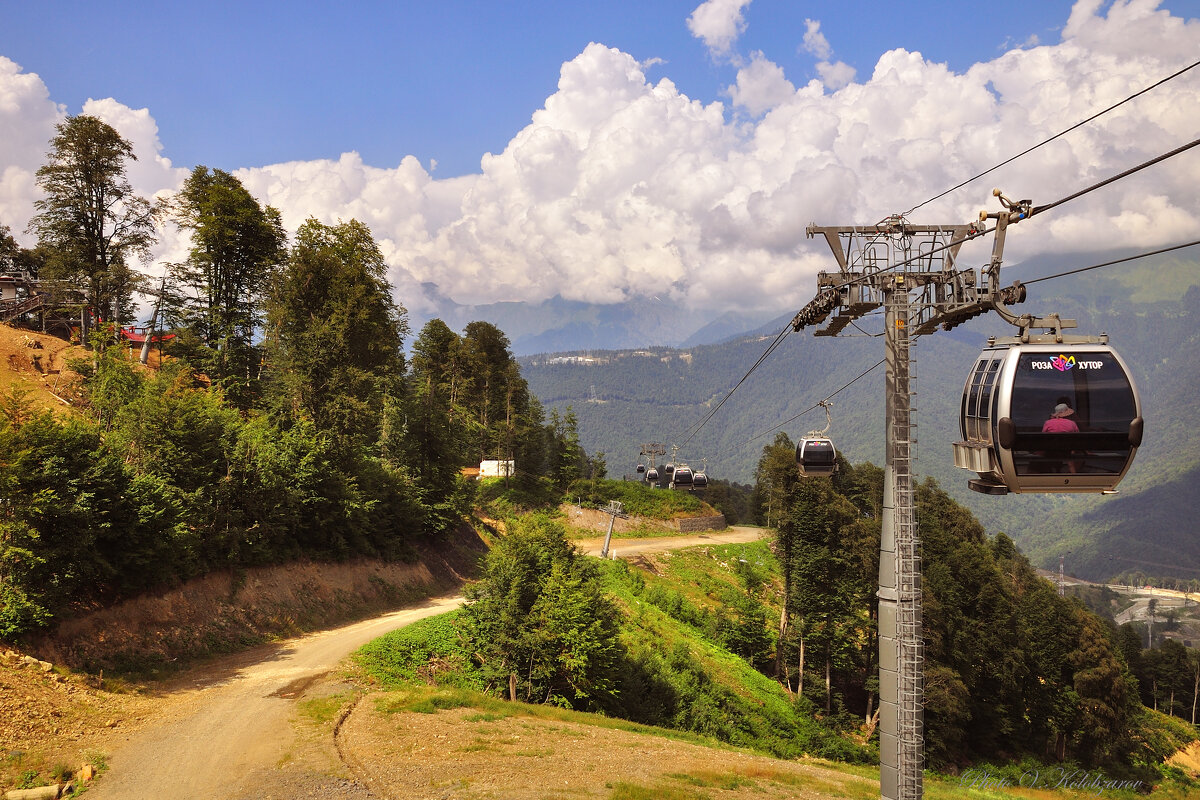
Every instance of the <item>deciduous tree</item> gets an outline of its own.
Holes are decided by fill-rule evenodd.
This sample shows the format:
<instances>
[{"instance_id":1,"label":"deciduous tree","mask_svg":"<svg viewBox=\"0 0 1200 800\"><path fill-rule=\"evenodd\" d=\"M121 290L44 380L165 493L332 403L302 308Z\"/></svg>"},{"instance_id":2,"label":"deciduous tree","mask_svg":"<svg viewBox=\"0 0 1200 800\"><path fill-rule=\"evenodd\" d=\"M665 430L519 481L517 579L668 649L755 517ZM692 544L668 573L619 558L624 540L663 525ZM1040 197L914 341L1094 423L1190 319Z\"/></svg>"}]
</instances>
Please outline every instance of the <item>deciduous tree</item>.
<instances>
[{"instance_id":1,"label":"deciduous tree","mask_svg":"<svg viewBox=\"0 0 1200 800\"><path fill-rule=\"evenodd\" d=\"M102 319L120 322L129 318L132 310L131 296L137 280L131 262L146 255L155 239L152 207L148 200L134 193L126 175L126 163L136 159L131 144L110 126L92 115L70 116L58 125L45 163L37 172L37 182L45 196L35 203L37 212L28 224L48 253L43 276L71 281L85 289L88 302Z\"/></svg>"},{"instance_id":2,"label":"deciduous tree","mask_svg":"<svg viewBox=\"0 0 1200 800\"><path fill-rule=\"evenodd\" d=\"M542 518L526 518L486 556L483 578L466 590L466 631L484 674L494 687L514 699L592 709L613 691L619 657L617 611L600 586L596 569L574 550L558 524Z\"/></svg>"},{"instance_id":3,"label":"deciduous tree","mask_svg":"<svg viewBox=\"0 0 1200 800\"><path fill-rule=\"evenodd\" d=\"M385 397L395 396L401 388L405 365L402 346L407 327L405 310L393 300L383 257L367 226L354 220L330 226L311 218L299 228L286 267L275 282L268 306L268 339L273 383L278 406L287 417L312 419L319 431L328 431L344 442L372 446L378 441Z\"/></svg>"}]
</instances>

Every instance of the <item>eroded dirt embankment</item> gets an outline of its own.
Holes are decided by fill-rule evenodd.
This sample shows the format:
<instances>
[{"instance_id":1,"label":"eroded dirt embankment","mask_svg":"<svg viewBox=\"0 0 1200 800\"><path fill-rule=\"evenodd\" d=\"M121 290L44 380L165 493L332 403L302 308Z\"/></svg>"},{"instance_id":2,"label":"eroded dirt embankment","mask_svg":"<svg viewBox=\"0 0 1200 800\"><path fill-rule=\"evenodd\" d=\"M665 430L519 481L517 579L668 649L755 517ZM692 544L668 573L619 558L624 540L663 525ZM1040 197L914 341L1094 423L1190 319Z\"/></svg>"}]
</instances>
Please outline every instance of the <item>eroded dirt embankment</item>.
<instances>
[{"instance_id":1,"label":"eroded dirt embankment","mask_svg":"<svg viewBox=\"0 0 1200 800\"><path fill-rule=\"evenodd\" d=\"M143 671L159 665L240 649L252 643L326 627L451 591L473 572L485 545L474 530L464 529L446 540L422 543L412 564L363 559L339 563L300 562L209 574L165 591L148 594L61 622L52 632L29 642L23 649L46 661L92 672L117 669Z\"/></svg>"}]
</instances>

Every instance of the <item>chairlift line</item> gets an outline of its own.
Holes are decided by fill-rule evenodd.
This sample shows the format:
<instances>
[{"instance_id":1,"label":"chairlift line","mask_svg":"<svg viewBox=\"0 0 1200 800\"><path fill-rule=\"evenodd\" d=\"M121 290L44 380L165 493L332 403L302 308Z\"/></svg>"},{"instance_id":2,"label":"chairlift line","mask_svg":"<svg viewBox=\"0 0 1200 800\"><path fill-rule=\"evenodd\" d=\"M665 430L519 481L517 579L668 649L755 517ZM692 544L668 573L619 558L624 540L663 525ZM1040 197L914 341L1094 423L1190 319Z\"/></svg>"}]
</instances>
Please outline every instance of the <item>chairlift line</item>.
<instances>
[{"instance_id":1,"label":"chairlift line","mask_svg":"<svg viewBox=\"0 0 1200 800\"><path fill-rule=\"evenodd\" d=\"M681 463L674 467L670 484L670 488L675 489L692 489L694 481L694 473L687 464Z\"/></svg>"},{"instance_id":2,"label":"chairlift line","mask_svg":"<svg viewBox=\"0 0 1200 800\"><path fill-rule=\"evenodd\" d=\"M691 442L699 431L703 428L728 400L732 395L749 377L778 347L787 334L792 332L792 324L788 323L746 373L729 391L722 400L689 431L687 437L683 442L684 447Z\"/></svg>"},{"instance_id":3,"label":"chairlift line","mask_svg":"<svg viewBox=\"0 0 1200 800\"><path fill-rule=\"evenodd\" d=\"M1018 219L1028 218L1052 210L1058 206L1127 177L1141 170L1189 150L1200 143L1200 138L1188 143L1113 176L1046 205L1033 207L1018 211ZM683 441L685 445L691 442L699 432L712 418L749 377L775 350L789 332L801 330L808 322L803 317L807 307L796 314L791 322L781 331L758 359L747 372L709 413L702 418L688 433L687 438ZM967 229L965 239L959 240L954 239L945 243L906 259L891 266L891 270L909 265L919 260L924 259L962 243L971 240L993 233L1001 226L997 225L990 226L973 224ZM828 295L835 306L839 290L855 284L865 282L866 278L860 275L849 279L840 283L825 287L817 295ZM1136 256L1065 273L1061 275L1072 274L1101 266L1105 266L1130 260L1199 244L1199 240L1197 241L1155 251L1140 256ZM1164 82L1200 64L1197 62L1159 82ZM786 422L761 434L757 434L749 439L746 443L775 430L788 423ZM1035 280L1046 280L1059 275L1040 278ZM815 406L796 416L800 416L817 407ZM903 221L903 214L898 218ZM872 369L880 365L876 364ZM797 418L793 417L789 422Z\"/></svg>"}]
</instances>

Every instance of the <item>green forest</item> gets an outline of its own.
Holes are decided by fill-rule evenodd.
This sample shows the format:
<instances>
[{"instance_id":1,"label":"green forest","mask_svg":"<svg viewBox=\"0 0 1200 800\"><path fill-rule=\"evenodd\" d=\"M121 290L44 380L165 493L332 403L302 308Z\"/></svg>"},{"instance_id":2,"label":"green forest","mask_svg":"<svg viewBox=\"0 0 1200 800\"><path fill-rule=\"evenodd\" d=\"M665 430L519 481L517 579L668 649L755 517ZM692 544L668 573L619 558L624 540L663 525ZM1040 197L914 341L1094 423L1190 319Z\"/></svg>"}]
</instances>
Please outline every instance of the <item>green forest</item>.
<instances>
[{"instance_id":1,"label":"green forest","mask_svg":"<svg viewBox=\"0 0 1200 800\"><path fill-rule=\"evenodd\" d=\"M273 208L262 207L231 174L197 166L178 195L155 206L131 193L125 175L132 149L111 127L92 117L76 116L62 122L38 181L46 194L30 227L39 237L35 249L19 248L5 229L4 265L80 288L96 318L89 357L73 365L84 378L84 415L37 413L19 388L0 400L0 637L7 639L50 625L60 616L219 569L308 557L337 560L355 555L405 558L415 537L436 536L461 522L471 508L473 484L460 478L460 467L488 458L516 460L515 484L536 496L603 468L601 461L586 462L569 414L545 416L519 372L504 333L486 322L471 323L459 334L435 319L417 333L406 359L407 314L393 298L382 255L366 226L353 220L328 225L310 218L288 242ZM114 332L130 316L135 289L160 288L157 305L171 338L162 370L153 372L131 365ZM148 288L131 263L149 247L157 224L173 224L190 233L192 247L185 262L168 265L164 281Z\"/></svg>"}]
</instances>

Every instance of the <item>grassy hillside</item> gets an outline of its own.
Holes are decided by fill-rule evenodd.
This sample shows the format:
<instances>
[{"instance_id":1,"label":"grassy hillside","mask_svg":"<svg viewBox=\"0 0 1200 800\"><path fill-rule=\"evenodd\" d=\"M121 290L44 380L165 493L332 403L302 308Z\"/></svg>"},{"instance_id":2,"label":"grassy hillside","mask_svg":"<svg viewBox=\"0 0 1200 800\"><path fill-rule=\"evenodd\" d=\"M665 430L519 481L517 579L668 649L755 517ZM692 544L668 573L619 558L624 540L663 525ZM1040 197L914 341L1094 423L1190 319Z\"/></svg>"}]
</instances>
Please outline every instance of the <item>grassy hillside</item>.
<instances>
[{"instance_id":1,"label":"grassy hillside","mask_svg":"<svg viewBox=\"0 0 1200 800\"><path fill-rule=\"evenodd\" d=\"M805 754L871 764L878 754L845 731L818 722L777 683L754 669L746 659L730 651L730 645L760 656L771 646L765 623L770 614L765 609L781 601L781 588L768 577L777 571L766 542L699 548L645 557L632 567L624 562L602 562L604 586L622 612L620 638L629 660L618 695L621 708L607 712L641 724L681 731L784 758ZM486 687L462 643L457 615L445 615L396 631L363 647L356 658L384 687L403 688L428 681L463 690L483 691ZM764 613L746 613L740 600L749 584Z\"/></svg>"},{"instance_id":2,"label":"grassy hillside","mask_svg":"<svg viewBox=\"0 0 1200 800\"><path fill-rule=\"evenodd\" d=\"M637 779L605 784L610 798L743 796L699 793L696 787L734 790L753 787L758 796L777 796L775 771L750 773L732 765L738 757L714 752L712 759L730 774L696 773L695 760L675 751L679 747L737 747L791 762L816 757L864 765L859 768L836 767L844 775L875 779L876 747L862 741L861 718L838 713L823 718L812 702L791 696L780 684L763 674L772 665L763 661L773 651L772 626L782 600L779 566L767 541L750 544L693 548L641 557L633 562L601 562L603 587L621 613L620 639L627 656L618 704L599 716L495 699L504 687L488 686L463 635L466 612L454 612L395 631L361 648L355 658L383 693L372 700L376 727L402 737L397 754L423 749L419 730L432 730L463 753L471 785L491 770L504 771L514 755L526 759L532 776L566 759L580 776L613 766L597 747L577 748L570 742L608 740L610 732L672 740L679 744L621 744L641 752ZM974 765L953 776L926 775L929 797L1000 798L1025 775L1039 774L1039 788L1050 789L1075 767L1068 764L1046 766L1027 759L1021 762ZM1192 739L1195 733L1180 721L1147 711L1138 726L1146 764L1155 764ZM813 797L871 797L877 790L853 780L830 786L828 774L816 784L788 783ZM1186 797L1197 786L1186 774L1169 769L1150 797ZM1089 780L1137 780L1134 776L1077 770ZM442 780L459 780L457 758L453 770L442 766ZM667 774L647 779L643 773L648 765ZM1058 797L1082 796L1089 788L1058 793ZM692 782L691 788L667 788L671 781ZM1141 783L1141 792L1113 796L1144 796L1150 785ZM1048 796L1029 789L1027 797ZM1143 770L1142 780L1156 771Z\"/></svg>"}]
</instances>

